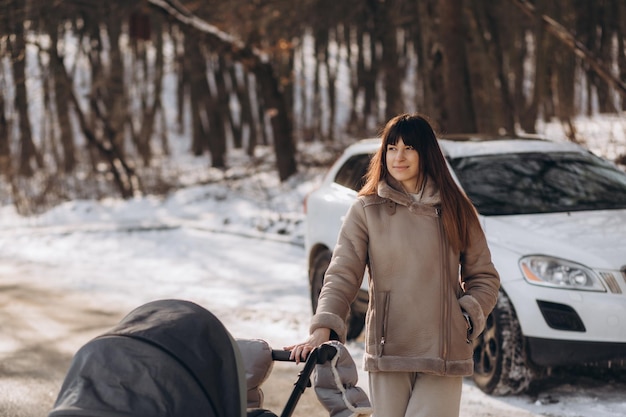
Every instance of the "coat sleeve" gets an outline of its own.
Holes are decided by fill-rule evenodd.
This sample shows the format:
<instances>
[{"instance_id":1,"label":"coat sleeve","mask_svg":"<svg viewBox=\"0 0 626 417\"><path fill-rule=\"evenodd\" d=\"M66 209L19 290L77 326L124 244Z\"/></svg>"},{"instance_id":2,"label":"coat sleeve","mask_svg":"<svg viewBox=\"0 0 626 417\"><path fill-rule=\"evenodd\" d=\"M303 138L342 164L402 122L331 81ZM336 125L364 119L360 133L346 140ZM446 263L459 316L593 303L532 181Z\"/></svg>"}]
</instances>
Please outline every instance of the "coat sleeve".
<instances>
[{"instance_id":1,"label":"coat sleeve","mask_svg":"<svg viewBox=\"0 0 626 417\"><path fill-rule=\"evenodd\" d=\"M326 272L324 282L318 302L317 310L311 321L310 332L318 328L328 328L335 332L341 342L345 342L347 331L346 321L351 305L355 298L361 285L367 261L368 235L364 208L361 199L357 199L348 211L341 228L329 267Z\"/></svg>"},{"instance_id":2,"label":"coat sleeve","mask_svg":"<svg viewBox=\"0 0 626 417\"><path fill-rule=\"evenodd\" d=\"M487 316L491 313L496 304L500 286L500 280L499 275L492 262L491 255L485 235L480 225L477 221L472 227L470 235L470 241L461 256L461 280L463 284L464 294L459 300L460 306L470 317L473 329L470 335L471 340L477 338L485 328Z\"/></svg>"}]
</instances>

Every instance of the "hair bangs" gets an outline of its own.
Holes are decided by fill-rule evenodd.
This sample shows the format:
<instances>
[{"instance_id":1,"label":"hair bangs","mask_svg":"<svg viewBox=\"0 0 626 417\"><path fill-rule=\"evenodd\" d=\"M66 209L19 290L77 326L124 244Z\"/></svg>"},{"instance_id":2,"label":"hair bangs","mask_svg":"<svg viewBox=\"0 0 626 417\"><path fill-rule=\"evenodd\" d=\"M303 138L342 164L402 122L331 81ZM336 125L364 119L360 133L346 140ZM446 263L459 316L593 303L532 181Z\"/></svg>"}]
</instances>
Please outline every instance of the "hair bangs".
<instances>
[{"instance_id":1,"label":"hair bangs","mask_svg":"<svg viewBox=\"0 0 626 417\"><path fill-rule=\"evenodd\" d=\"M426 120L418 117L413 117L407 115L399 117L397 121L387 130L387 134L385 138L385 146L389 144L395 145L401 138L405 146L411 146L421 154L428 150L433 143L436 143L434 133Z\"/></svg>"}]
</instances>

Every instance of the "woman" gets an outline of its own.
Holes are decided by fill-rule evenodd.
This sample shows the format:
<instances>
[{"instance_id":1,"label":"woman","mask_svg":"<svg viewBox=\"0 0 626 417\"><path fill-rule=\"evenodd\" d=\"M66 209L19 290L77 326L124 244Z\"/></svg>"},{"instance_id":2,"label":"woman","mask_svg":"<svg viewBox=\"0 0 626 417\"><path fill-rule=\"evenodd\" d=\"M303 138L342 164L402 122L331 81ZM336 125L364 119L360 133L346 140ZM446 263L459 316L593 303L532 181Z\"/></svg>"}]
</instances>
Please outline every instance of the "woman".
<instances>
[{"instance_id":1,"label":"woman","mask_svg":"<svg viewBox=\"0 0 626 417\"><path fill-rule=\"evenodd\" d=\"M311 350L333 337L345 342L347 314L359 288L366 266L369 272L369 302L366 321L364 367L369 374L370 397L376 417L459 416L462 378L473 373L472 340L483 331L486 318L496 303L499 286L499 276L492 263L490 253L474 207L452 178L431 125L423 116L403 114L390 120L382 131L382 145L371 161L364 186L345 217L310 327L311 334L306 341L286 348L296 361L304 360Z\"/></svg>"}]
</instances>

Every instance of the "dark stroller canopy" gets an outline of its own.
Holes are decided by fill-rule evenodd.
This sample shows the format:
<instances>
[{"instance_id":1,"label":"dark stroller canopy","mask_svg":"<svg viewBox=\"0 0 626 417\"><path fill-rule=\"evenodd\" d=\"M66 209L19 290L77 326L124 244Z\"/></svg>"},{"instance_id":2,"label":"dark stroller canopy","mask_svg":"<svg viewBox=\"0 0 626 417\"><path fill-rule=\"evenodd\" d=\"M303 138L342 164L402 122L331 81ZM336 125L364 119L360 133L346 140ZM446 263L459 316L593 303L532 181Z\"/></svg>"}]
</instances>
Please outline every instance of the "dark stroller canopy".
<instances>
[{"instance_id":1,"label":"dark stroller canopy","mask_svg":"<svg viewBox=\"0 0 626 417\"><path fill-rule=\"evenodd\" d=\"M49 417L81 416L86 417L120 417L124 416L143 417L245 417L245 374L237 345L222 323L209 311L191 302L180 300L159 300L142 305L131 312L112 330L88 342L75 355Z\"/></svg>"}]
</instances>

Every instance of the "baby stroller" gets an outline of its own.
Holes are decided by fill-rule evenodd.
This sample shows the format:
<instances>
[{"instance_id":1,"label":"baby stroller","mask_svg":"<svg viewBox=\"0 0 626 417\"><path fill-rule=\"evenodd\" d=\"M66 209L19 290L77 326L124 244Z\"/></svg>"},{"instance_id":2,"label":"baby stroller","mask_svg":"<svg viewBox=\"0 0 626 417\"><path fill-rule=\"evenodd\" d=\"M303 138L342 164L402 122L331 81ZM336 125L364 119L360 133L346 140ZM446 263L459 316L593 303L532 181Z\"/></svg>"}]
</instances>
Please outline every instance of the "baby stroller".
<instances>
[{"instance_id":1,"label":"baby stroller","mask_svg":"<svg viewBox=\"0 0 626 417\"><path fill-rule=\"evenodd\" d=\"M180 300L160 300L145 304L132 311L114 328L84 345L75 355L49 417L277 417L271 411L263 409L260 385L268 375L274 360L289 361L289 352L271 349L263 340L235 340L217 318L207 310L192 302ZM337 347L325 343L310 354L280 417L291 416L301 395L310 384L309 378L316 366L328 363L338 356ZM356 410L368 410L358 404L361 398L353 402Z\"/></svg>"}]
</instances>

